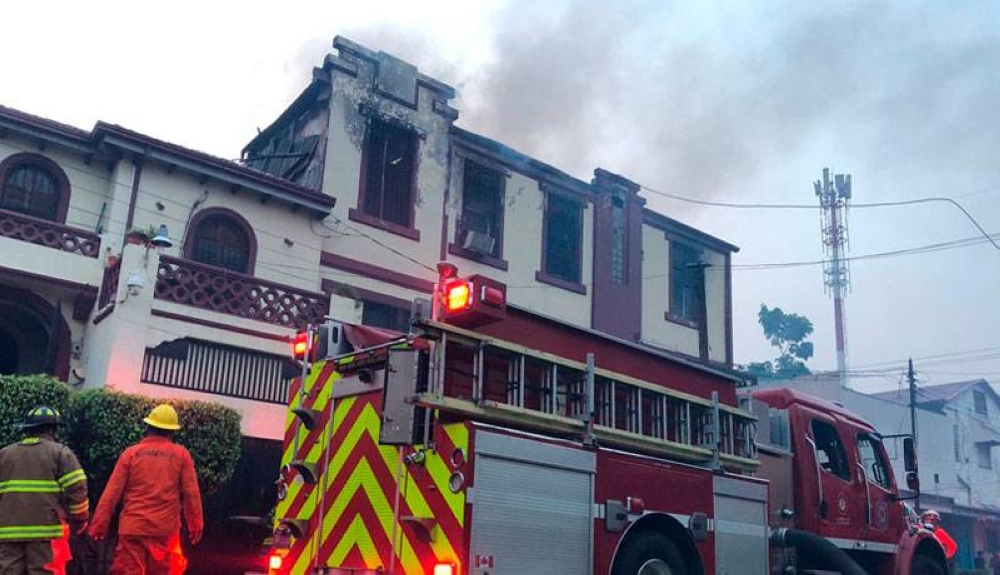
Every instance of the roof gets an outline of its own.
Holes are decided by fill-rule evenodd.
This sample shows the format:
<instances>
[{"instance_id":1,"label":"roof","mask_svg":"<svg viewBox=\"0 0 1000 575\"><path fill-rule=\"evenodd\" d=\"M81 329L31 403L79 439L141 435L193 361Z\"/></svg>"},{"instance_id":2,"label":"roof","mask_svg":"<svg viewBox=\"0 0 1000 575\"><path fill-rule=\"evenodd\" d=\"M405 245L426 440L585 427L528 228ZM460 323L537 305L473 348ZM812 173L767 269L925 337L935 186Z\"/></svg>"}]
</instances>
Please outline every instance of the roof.
<instances>
[{"instance_id":1,"label":"roof","mask_svg":"<svg viewBox=\"0 0 1000 575\"><path fill-rule=\"evenodd\" d=\"M208 177L260 193L265 196L283 200L325 216L335 203L335 198L260 171L249 168L239 163L175 144L113 124L98 122L90 132L81 129L0 105L0 130L9 129L46 140L55 142L84 153L96 153L109 147L131 152L138 156L147 157Z\"/></svg>"},{"instance_id":2,"label":"roof","mask_svg":"<svg viewBox=\"0 0 1000 575\"><path fill-rule=\"evenodd\" d=\"M948 383L936 385L920 386L917 391L916 404L923 407L939 409L965 391L974 387L981 387L989 392L996 401L1000 402L1000 397L986 379L979 379ZM872 396L905 405L909 403L908 390L902 389L870 394Z\"/></svg>"}]
</instances>

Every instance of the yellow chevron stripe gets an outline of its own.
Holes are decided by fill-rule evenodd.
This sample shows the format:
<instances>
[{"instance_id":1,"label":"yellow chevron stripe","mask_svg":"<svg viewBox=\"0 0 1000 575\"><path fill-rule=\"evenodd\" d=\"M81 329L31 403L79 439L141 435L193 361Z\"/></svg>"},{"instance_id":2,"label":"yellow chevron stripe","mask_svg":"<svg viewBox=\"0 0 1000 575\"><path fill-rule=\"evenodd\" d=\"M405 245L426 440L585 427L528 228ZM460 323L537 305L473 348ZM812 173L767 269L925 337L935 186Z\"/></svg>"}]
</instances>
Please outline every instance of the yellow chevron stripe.
<instances>
[{"instance_id":1,"label":"yellow chevron stripe","mask_svg":"<svg viewBox=\"0 0 1000 575\"><path fill-rule=\"evenodd\" d=\"M464 490L456 494L452 492L448 485L450 476L452 471L439 453L437 456L427 457L425 466L437 489L445 501L459 525L464 526L464 509L465 501Z\"/></svg>"},{"instance_id":2,"label":"yellow chevron stripe","mask_svg":"<svg viewBox=\"0 0 1000 575\"><path fill-rule=\"evenodd\" d=\"M462 448L468 453L468 427L463 423L455 423L451 424L445 425L442 427L454 446Z\"/></svg>"},{"instance_id":3,"label":"yellow chevron stripe","mask_svg":"<svg viewBox=\"0 0 1000 575\"><path fill-rule=\"evenodd\" d=\"M335 373L335 376L330 378L330 385L323 385L318 393L312 408L318 411L324 410L329 402L332 392L333 384L338 378ZM300 402L297 395L292 402L287 413L285 430L287 435L292 426L299 425L298 418L290 410L298 406ZM282 458L282 463L288 463L294 458L293 445L294 442L290 442L285 448ZM311 379L314 383L318 375L319 371L314 369ZM304 428L301 433L305 434L307 432ZM312 382L308 388L312 390ZM309 458L314 454L310 451Z\"/></svg>"},{"instance_id":4,"label":"yellow chevron stripe","mask_svg":"<svg viewBox=\"0 0 1000 575\"><path fill-rule=\"evenodd\" d=\"M330 559L332 565L342 564L350 550L356 546L360 551L364 559L367 568L376 568L381 565L381 559L369 534L361 516L356 516L351 523L344 536L332 552Z\"/></svg>"},{"instance_id":5,"label":"yellow chevron stripe","mask_svg":"<svg viewBox=\"0 0 1000 575\"><path fill-rule=\"evenodd\" d=\"M321 540L326 541L329 537L336 520L343 515L345 509L359 489L363 491L375 512L386 539L392 540L393 511L391 503L381 489L371 467L366 459L362 459L338 496L332 504L325 518ZM402 531L397 530L397 554L400 566L408 573L420 573L422 568L410 541ZM378 565L368 565L373 568Z\"/></svg>"},{"instance_id":6,"label":"yellow chevron stripe","mask_svg":"<svg viewBox=\"0 0 1000 575\"><path fill-rule=\"evenodd\" d=\"M405 500L413 515L417 517L431 517L435 516L424 496L420 488L407 473L403 478L404 482L403 489L406 495ZM440 526L437 526L429 544L439 560L446 560L459 561L457 552L451 543L444 534Z\"/></svg>"}]
</instances>

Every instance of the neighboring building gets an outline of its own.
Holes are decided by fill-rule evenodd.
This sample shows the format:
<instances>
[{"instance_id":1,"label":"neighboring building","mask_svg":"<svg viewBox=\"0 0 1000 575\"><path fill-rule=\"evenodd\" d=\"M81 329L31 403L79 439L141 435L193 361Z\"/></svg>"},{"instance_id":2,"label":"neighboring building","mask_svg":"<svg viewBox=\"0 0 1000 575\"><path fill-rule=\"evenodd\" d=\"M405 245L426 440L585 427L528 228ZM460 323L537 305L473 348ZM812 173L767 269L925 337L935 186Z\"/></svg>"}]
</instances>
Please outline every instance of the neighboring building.
<instances>
[{"instance_id":1,"label":"neighboring building","mask_svg":"<svg viewBox=\"0 0 1000 575\"><path fill-rule=\"evenodd\" d=\"M921 487L920 508L940 511L947 528L960 544L957 566L971 568L977 549L991 553L1000 550L1000 479L994 447L1000 444L1000 397L985 379L947 384L920 386L917 391L916 411L919 469ZM911 430L908 387L872 395L841 387L836 374L813 374L790 380L761 381L762 386L788 385L841 404L870 422L884 435L907 434ZM886 445L892 459L898 485L905 486L901 447L891 439Z\"/></svg>"},{"instance_id":2,"label":"neighboring building","mask_svg":"<svg viewBox=\"0 0 1000 575\"><path fill-rule=\"evenodd\" d=\"M241 163L224 160L103 122L86 131L0 106L0 373L53 373L77 388L104 387L152 396L210 400L227 404L242 413L245 453L234 494L272 484L285 423L291 334L324 316L402 330L407 329L412 299L430 295L439 260L455 262L463 274L480 273L506 283L510 305L550 321L598 331L633 344L649 346L683 361L727 370L733 364L730 257L738 248L645 207L638 184L599 168L588 182L455 125L454 90L395 57L339 39L296 102L246 146ZM128 230L165 225L173 245L155 248L126 242ZM233 498L238 507L273 497Z\"/></svg>"}]
</instances>

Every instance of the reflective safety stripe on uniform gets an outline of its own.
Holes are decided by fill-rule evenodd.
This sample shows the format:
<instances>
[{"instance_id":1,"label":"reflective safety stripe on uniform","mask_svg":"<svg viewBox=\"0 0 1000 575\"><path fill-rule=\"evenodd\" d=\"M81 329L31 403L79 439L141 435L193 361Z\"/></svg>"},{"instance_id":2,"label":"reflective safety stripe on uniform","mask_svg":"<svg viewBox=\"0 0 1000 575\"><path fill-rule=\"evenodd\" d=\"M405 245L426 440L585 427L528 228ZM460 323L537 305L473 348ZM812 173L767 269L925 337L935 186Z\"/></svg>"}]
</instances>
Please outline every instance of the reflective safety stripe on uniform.
<instances>
[{"instance_id":1,"label":"reflective safety stripe on uniform","mask_svg":"<svg viewBox=\"0 0 1000 575\"><path fill-rule=\"evenodd\" d=\"M64 528L60 523L55 525L20 525L0 527L0 540L18 540L41 539L52 539L62 537Z\"/></svg>"},{"instance_id":2,"label":"reflective safety stripe on uniform","mask_svg":"<svg viewBox=\"0 0 1000 575\"><path fill-rule=\"evenodd\" d=\"M0 494L9 493L58 493L62 491L60 484L55 481L47 480L9 480L0 482Z\"/></svg>"},{"instance_id":3,"label":"reflective safety stripe on uniform","mask_svg":"<svg viewBox=\"0 0 1000 575\"><path fill-rule=\"evenodd\" d=\"M78 515L89 511L89 500L85 500L78 504L73 505L73 504L67 506L69 513L73 515Z\"/></svg>"},{"instance_id":4,"label":"reflective safety stripe on uniform","mask_svg":"<svg viewBox=\"0 0 1000 575\"><path fill-rule=\"evenodd\" d=\"M58 484L64 489L87 479L85 473L82 469L77 469L62 476L57 480Z\"/></svg>"}]
</instances>

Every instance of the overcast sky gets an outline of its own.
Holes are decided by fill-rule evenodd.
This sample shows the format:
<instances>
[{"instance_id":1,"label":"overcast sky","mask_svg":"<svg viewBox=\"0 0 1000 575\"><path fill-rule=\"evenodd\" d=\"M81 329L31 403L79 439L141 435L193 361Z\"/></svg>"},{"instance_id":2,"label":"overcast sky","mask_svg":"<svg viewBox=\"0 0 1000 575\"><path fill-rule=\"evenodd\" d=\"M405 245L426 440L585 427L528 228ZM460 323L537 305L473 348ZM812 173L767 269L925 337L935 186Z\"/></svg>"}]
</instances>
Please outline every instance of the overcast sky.
<instances>
[{"instance_id":1,"label":"overcast sky","mask_svg":"<svg viewBox=\"0 0 1000 575\"><path fill-rule=\"evenodd\" d=\"M258 128L268 125L301 90L337 34L400 57L458 89L459 125L496 139L588 180L599 165L653 189L714 202L815 204L812 185L824 166L853 177L856 204L948 195L959 200L993 234L1000 230L1000 4L989 2L894 3L728 2L465 2L173 2L137 11L138 3L24 2L7 7L0 42L0 104L86 128L99 119L232 159ZM851 292L846 303L851 367L897 369L912 355L924 382L937 383L981 377L1000 381L1000 251L982 241L955 249L851 262ZM651 207L740 246L733 275L736 360L742 363L774 357L755 320L761 302L809 317L816 326L814 370L835 368L832 303L824 291L821 265L753 270L751 264L813 261L823 258L818 210L757 210L694 206L646 192ZM889 252L974 237L978 232L958 210L944 205L850 210L850 256ZM853 379L859 389L899 385L899 371Z\"/></svg>"}]
</instances>

